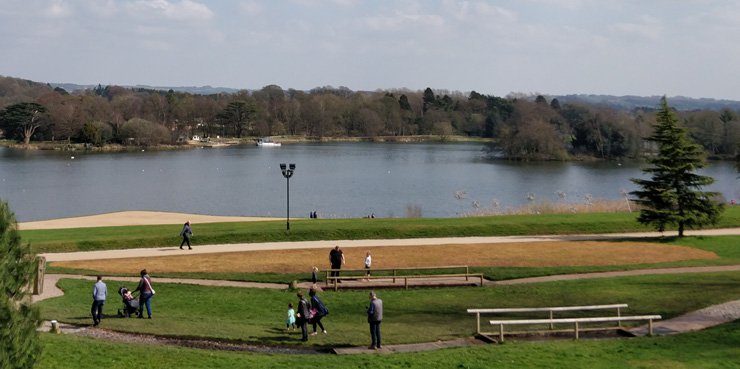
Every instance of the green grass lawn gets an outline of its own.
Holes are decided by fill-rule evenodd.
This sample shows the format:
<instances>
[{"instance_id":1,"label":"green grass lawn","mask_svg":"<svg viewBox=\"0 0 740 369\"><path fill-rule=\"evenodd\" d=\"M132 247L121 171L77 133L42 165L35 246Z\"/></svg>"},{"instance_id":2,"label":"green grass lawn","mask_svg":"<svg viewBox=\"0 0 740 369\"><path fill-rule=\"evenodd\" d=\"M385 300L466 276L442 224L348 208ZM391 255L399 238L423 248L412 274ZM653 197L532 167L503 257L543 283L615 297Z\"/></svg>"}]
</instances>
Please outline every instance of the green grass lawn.
<instances>
[{"instance_id":1,"label":"green grass lawn","mask_svg":"<svg viewBox=\"0 0 740 369\"><path fill-rule=\"evenodd\" d=\"M707 330L672 336L629 339L534 342L508 342L503 345L490 345L415 353L387 355L275 355L201 350L175 347L117 343L65 335L42 334L44 350L38 369L126 369L144 367L152 369L250 368L321 368L328 369L407 368L411 369L446 368L479 368L518 369L538 368L567 369L627 369L660 368L723 369L740 368L740 320Z\"/></svg>"},{"instance_id":2,"label":"green grass lawn","mask_svg":"<svg viewBox=\"0 0 740 369\"><path fill-rule=\"evenodd\" d=\"M334 220L324 219L294 221L290 232L286 232L283 222L258 222L194 224L194 244L216 244L284 241L409 238L556 234L603 233L646 231L652 230L636 222L637 213L594 213L590 214L554 214L451 218L436 218L348 219ZM57 252L168 246L180 245L179 232L182 227L177 225L134 226L20 231L23 241L30 243L34 252ZM740 227L740 206L727 208L716 227Z\"/></svg>"},{"instance_id":3,"label":"green grass lawn","mask_svg":"<svg viewBox=\"0 0 740 369\"><path fill-rule=\"evenodd\" d=\"M711 305L740 298L740 272L720 273L664 275L569 281L489 288L472 287L400 290L382 290L378 293L385 303L384 340L387 344L420 342L469 336L474 332L474 317L466 313L466 308L552 306L628 303L631 307L625 314L659 314L668 318ZM157 284L154 276L157 293L153 300L154 320L108 318L104 320L103 327L117 330L177 336L229 339L266 344L300 344L298 332L285 333L283 323L288 302L296 302L295 291L193 286L174 284ZM307 344L322 346L359 346L367 343L365 308L368 304L367 291L325 292L321 295L331 312L324 322L329 335L319 335ZM62 280L59 285L65 290L65 296L40 302L43 318L78 324L89 324L90 293L92 281ZM115 294L106 305L106 314L111 315L122 304ZM116 290L120 282L107 282L111 291Z\"/></svg>"},{"instance_id":4,"label":"green grass lawn","mask_svg":"<svg viewBox=\"0 0 740 369\"><path fill-rule=\"evenodd\" d=\"M718 255L720 259L704 260L695 260L666 263L601 266L545 267L474 267L469 270L473 273L483 273L488 280L501 280L562 274L612 271L670 267L725 265L735 265L740 264L740 236L701 236L680 238L674 237L659 239L640 239L639 242L651 242L687 246L713 252ZM308 273L296 274L266 273L203 273L182 272L178 273L163 273L158 275L162 277L205 279L217 279L277 283L283 283L287 284L294 280L307 281L311 278ZM82 269L74 269L55 267L52 262L47 268L47 273L98 275L99 271ZM411 271L412 274L431 273L435 271ZM120 276L130 276L121 274Z\"/></svg>"}]
</instances>

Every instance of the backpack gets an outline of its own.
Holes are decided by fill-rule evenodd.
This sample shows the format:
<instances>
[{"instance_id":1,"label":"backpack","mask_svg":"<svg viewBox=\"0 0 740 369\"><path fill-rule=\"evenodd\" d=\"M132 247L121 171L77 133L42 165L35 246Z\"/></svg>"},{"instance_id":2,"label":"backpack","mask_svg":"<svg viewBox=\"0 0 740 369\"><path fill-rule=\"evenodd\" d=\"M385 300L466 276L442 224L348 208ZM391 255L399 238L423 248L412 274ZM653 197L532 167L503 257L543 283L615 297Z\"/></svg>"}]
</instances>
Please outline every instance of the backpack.
<instances>
[{"instance_id":1,"label":"backpack","mask_svg":"<svg viewBox=\"0 0 740 369\"><path fill-rule=\"evenodd\" d=\"M329 310L328 309L318 297L319 296L315 296L314 295L313 300L316 304L317 309L317 313L322 316L328 315L329 314Z\"/></svg>"}]
</instances>

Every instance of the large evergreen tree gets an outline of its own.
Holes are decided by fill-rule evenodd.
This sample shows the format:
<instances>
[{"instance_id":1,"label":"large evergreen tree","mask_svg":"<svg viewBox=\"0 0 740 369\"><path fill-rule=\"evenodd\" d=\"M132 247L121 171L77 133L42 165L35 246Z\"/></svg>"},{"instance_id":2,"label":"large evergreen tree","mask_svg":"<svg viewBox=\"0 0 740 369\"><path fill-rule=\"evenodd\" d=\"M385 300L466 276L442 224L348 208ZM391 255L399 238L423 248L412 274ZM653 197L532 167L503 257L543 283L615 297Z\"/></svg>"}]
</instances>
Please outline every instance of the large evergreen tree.
<instances>
[{"instance_id":1,"label":"large evergreen tree","mask_svg":"<svg viewBox=\"0 0 740 369\"><path fill-rule=\"evenodd\" d=\"M696 174L696 170L704 166L704 153L701 147L690 140L686 129L678 125L677 115L668 105L664 96L661 100L661 107L657 114L654 133L647 140L656 144L658 151L657 155L649 160L650 166L643 171L651 175L651 179L632 179L641 189L630 193L637 197L636 202L643 206L638 219L640 223L653 225L657 230L663 232L667 225L677 225L679 237L683 237L685 227L691 228L714 223L722 211L722 205L715 201L717 193L702 191L703 187L714 183L713 178Z\"/></svg>"},{"instance_id":2,"label":"large evergreen tree","mask_svg":"<svg viewBox=\"0 0 740 369\"><path fill-rule=\"evenodd\" d=\"M40 127L42 127L46 122L43 115L46 111L45 107L37 103L28 103L24 102L9 106L0 112L0 128L7 132L6 134L24 141L24 144L28 145L32 137Z\"/></svg>"},{"instance_id":3,"label":"large evergreen tree","mask_svg":"<svg viewBox=\"0 0 740 369\"><path fill-rule=\"evenodd\" d=\"M30 250L30 246L22 244L16 228L16 221L6 202L0 200L0 369L21 369L32 368L40 355L41 346L38 340L37 328L39 321L38 311L30 303L30 297L27 289L34 278L36 264Z\"/></svg>"}]
</instances>

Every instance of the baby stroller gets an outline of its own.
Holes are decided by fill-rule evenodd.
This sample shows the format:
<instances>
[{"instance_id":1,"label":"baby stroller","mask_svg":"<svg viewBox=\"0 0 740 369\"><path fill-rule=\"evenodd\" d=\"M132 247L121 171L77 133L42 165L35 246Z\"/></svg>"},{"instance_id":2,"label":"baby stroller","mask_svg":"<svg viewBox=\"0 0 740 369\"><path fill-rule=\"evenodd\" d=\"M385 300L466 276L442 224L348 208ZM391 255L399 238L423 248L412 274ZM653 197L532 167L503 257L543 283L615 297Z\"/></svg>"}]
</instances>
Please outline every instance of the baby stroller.
<instances>
[{"instance_id":1,"label":"baby stroller","mask_svg":"<svg viewBox=\"0 0 740 369\"><path fill-rule=\"evenodd\" d=\"M133 315L138 314L139 304L138 300L134 298L129 290L125 287L120 287L118 292L122 299L123 305L123 309L119 309L118 312L119 317L125 317L129 318Z\"/></svg>"}]
</instances>

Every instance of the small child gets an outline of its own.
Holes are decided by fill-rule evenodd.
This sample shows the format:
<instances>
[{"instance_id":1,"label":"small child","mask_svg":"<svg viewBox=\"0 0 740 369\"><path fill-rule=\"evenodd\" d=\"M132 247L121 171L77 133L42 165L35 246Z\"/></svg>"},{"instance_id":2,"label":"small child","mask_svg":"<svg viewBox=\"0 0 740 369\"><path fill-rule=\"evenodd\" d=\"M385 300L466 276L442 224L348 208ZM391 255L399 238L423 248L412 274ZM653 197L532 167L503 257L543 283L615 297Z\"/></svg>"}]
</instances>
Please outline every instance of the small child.
<instances>
[{"instance_id":1,"label":"small child","mask_svg":"<svg viewBox=\"0 0 740 369\"><path fill-rule=\"evenodd\" d=\"M287 318L285 322L286 322L286 330L291 330L289 329L295 330L296 328L296 318L292 303L289 303L288 306Z\"/></svg>"},{"instance_id":2,"label":"small child","mask_svg":"<svg viewBox=\"0 0 740 369\"><path fill-rule=\"evenodd\" d=\"M313 266L312 271L312 283L315 284L317 283L319 269L315 266Z\"/></svg>"}]
</instances>

